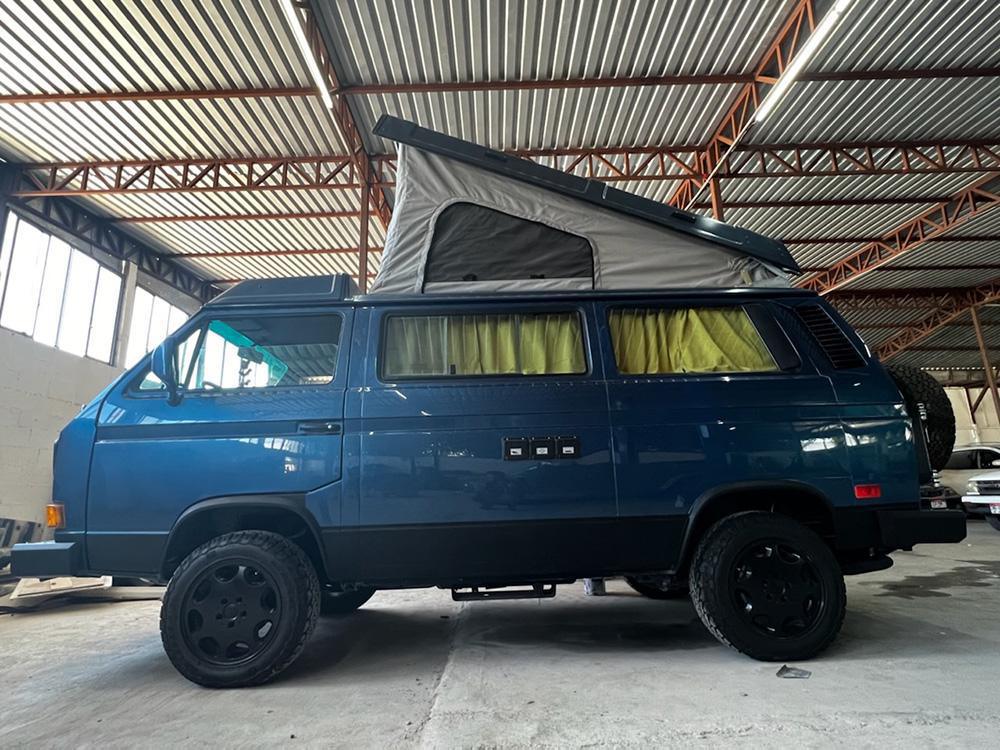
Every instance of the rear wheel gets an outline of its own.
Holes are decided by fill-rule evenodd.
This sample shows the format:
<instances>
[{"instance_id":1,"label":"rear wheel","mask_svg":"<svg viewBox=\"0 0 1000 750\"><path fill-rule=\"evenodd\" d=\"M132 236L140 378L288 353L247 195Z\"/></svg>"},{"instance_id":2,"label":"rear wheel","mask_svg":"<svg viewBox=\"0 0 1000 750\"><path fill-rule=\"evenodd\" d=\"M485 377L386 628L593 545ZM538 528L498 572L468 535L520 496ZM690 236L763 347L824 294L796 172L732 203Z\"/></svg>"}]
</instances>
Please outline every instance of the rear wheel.
<instances>
[{"instance_id":1,"label":"rear wheel","mask_svg":"<svg viewBox=\"0 0 1000 750\"><path fill-rule=\"evenodd\" d=\"M991 515L986 515L985 518L986 520L993 529L1000 531L1000 517Z\"/></svg>"},{"instance_id":2,"label":"rear wheel","mask_svg":"<svg viewBox=\"0 0 1000 750\"><path fill-rule=\"evenodd\" d=\"M641 577L626 577L625 581L635 591L645 597L658 600L664 600L685 598L690 594L686 582L678 582L671 576L643 576Z\"/></svg>"},{"instance_id":3,"label":"rear wheel","mask_svg":"<svg viewBox=\"0 0 1000 750\"><path fill-rule=\"evenodd\" d=\"M750 512L724 518L709 529L696 550L690 576L692 601L703 623L722 642L755 659L769 661L808 659L822 651L834 640L842 625L846 604L846 593L842 571L830 549L814 532L792 519L774 513Z\"/></svg>"},{"instance_id":4,"label":"rear wheel","mask_svg":"<svg viewBox=\"0 0 1000 750\"><path fill-rule=\"evenodd\" d=\"M367 602L375 594L375 589L367 587L346 591L335 585L330 585L323 588L321 596L321 615L344 615L355 611Z\"/></svg>"},{"instance_id":5,"label":"rear wheel","mask_svg":"<svg viewBox=\"0 0 1000 750\"><path fill-rule=\"evenodd\" d=\"M272 679L296 659L315 625L319 611L320 589L316 572L302 549L283 536L265 531L240 531L219 536L198 548L184 559L171 579L164 596L160 620L161 638L168 657L181 674L193 682L209 687L237 687L261 684Z\"/></svg>"}]
</instances>

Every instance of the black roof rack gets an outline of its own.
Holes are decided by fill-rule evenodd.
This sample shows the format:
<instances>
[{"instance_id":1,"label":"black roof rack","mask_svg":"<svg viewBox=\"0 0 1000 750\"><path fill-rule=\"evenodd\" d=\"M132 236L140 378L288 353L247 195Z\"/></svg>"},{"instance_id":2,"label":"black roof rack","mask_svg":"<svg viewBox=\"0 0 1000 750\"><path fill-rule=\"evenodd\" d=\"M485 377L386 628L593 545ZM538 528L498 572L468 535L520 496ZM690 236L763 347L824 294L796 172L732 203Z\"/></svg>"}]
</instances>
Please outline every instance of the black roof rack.
<instances>
[{"instance_id":1,"label":"black roof rack","mask_svg":"<svg viewBox=\"0 0 1000 750\"><path fill-rule=\"evenodd\" d=\"M611 187L603 183L576 176L431 130L393 116L383 115L372 130L376 135L426 151L458 160L477 167L600 206L607 209L639 218L734 249L793 273L800 273L800 268L783 243L748 230L694 214Z\"/></svg>"},{"instance_id":2,"label":"black roof rack","mask_svg":"<svg viewBox=\"0 0 1000 750\"><path fill-rule=\"evenodd\" d=\"M239 283L212 299L206 306L238 304L243 305L280 302L294 303L343 301L358 295L359 289L352 276L345 274L319 276L245 280Z\"/></svg>"}]
</instances>

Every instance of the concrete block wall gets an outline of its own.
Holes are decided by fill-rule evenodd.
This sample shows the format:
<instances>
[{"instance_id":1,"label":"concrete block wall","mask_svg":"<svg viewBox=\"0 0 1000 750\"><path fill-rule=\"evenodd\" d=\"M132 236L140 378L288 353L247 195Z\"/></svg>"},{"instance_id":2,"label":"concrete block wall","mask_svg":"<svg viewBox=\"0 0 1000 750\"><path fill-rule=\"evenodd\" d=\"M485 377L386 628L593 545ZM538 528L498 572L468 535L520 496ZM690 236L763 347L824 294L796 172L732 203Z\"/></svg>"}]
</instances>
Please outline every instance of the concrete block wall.
<instances>
[{"instance_id":1,"label":"concrete block wall","mask_svg":"<svg viewBox=\"0 0 1000 750\"><path fill-rule=\"evenodd\" d=\"M92 360L72 355L38 343L23 335L0 329L0 517L39 522L44 521L44 505L50 501L53 444L60 430L87 402L120 373L120 369Z\"/></svg>"}]
</instances>

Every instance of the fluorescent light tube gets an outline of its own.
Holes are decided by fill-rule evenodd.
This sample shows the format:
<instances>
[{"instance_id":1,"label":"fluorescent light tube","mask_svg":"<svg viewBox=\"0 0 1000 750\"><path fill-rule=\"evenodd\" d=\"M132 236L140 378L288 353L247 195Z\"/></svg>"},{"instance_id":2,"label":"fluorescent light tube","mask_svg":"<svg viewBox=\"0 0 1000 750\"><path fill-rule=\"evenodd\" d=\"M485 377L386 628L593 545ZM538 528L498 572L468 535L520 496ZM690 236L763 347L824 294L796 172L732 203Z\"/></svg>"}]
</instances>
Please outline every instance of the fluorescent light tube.
<instances>
[{"instance_id":1,"label":"fluorescent light tube","mask_svg":"<svg viewBox=\"0 0 1000 750\"><path fill-rule=\"evenodd\" d=\"M319 92L323 102L327 109L333 109L333 102L329 89L329 85L311 48L306 37L302 23L294 6L292 0L280 0L280 4L288 22L295 40L305 60L308 69Z\"/></svg>"},{"instance_id":2,"label":"fluorescent light tube","mask_svg":"<svg viewBox=\"0 0 1000 750\"><path fill-rule=\"evenodd\" d=\"M809 61L821 47L853 2L853 0L837 0L834 6L830 8L778 79L773 88L769 92L755 114L755 122L760 123L770 114Z\"/></svg>"}]
</instances>

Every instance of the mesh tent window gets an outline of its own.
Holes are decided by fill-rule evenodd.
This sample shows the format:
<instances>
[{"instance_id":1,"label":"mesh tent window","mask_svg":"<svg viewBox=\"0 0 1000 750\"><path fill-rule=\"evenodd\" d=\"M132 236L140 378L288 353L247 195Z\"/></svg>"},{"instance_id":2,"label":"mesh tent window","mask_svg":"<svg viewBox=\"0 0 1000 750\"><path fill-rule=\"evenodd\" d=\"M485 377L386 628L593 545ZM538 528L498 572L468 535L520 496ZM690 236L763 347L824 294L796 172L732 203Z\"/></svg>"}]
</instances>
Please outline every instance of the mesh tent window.
<instances>
[{"instance_id":1,"label":"mesh tent window","mask_svg":"<svg viewBox=\"0 0 1000 750\"><path fill-rule=\"evenodd\" d=\"M543 224L470 203L458 202L446 207L436 219L425 270L425 283L497 280L554 279L588 278L592 288L594 275L593 249L587 239Z\"/></svg>"}]
</instances>

